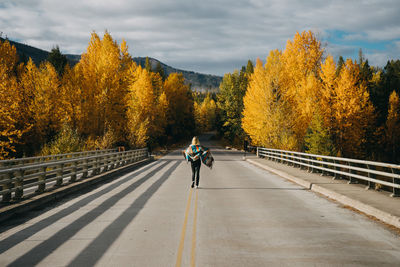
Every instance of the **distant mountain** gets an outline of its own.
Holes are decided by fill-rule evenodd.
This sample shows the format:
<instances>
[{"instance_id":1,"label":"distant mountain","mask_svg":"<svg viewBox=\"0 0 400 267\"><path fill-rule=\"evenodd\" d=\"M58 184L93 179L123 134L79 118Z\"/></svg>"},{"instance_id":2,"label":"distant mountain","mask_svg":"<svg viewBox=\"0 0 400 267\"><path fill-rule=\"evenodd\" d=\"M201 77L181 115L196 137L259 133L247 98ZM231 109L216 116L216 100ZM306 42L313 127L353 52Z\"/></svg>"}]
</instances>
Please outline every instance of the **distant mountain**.
<instances>
[{"instance_id":1,"label":"distant mountain","mask_svg":"<svg viewBox=\"0 0 400 267\"><path fill-rule=\"evenodd\" d=\"M214 75L197 73L192 71L188 71L174 68L163 63L156 59L148 57L153 70L156 68L158 61L164 70L165 74L168 75L171 73L182 73L186 81L191 84L193 90L202 91L210 90L214 92L219 90L219 85L222 81L222 77ZM144 57L136 57L132 59L138 64L144 67L146 58Z\"/></svg>"},{"instance_id":2,"label":"distant mountain","mask_svg":"<svg viewBox=\"0 0 400 267\"><path fill-rule=\"evenodd\" d=\"M166 75L168 75L175 72L182 73L187 83L191 85L192 90L197 91L210 91L215 92L219 90L219 85L222 81L222 77L214 75L197 73L197 72L183 70L174 68L163 63L158 60L153 58L149 58L151 65L154 70L159 61ZM30 58L38 65L43 61L45 61L48 57L49 52L44 50L40 49L14 41L8 40L11 44L15 46L21 61L26 61ZM79 62L81 55L65 54L68 60L70 65L73 66ZM146 57L136 57L132 59L139 65L144 66ZM1 42L5 40L0 37Z\"/></svg>"}]
</instances>

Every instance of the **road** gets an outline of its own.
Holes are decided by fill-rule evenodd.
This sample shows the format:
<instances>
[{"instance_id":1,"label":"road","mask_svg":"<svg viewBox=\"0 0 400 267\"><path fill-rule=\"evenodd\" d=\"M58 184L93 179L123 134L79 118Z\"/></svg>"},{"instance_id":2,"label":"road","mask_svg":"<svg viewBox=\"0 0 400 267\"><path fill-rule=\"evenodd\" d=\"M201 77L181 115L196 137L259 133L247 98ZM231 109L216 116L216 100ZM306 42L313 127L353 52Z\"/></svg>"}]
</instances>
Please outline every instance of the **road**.
<instances>
[{"instance_id":1,"label":"road","mask_svg":"<svg viewBox=\"0 0 400 267\"><path fill-rule=\"evenodd\" d=\"M178 150L148 165L73 198L63 200L43 210L33 211L0 227L0 266L209 266L400 266L400 238L381 225L301 187L243 161L243 153L215 147L212 143L203 140L205 144L211 146L216 162L212 170L202 165L200 189L190 189L190 165L185 162Z\"/></svg>"}]
</instances>

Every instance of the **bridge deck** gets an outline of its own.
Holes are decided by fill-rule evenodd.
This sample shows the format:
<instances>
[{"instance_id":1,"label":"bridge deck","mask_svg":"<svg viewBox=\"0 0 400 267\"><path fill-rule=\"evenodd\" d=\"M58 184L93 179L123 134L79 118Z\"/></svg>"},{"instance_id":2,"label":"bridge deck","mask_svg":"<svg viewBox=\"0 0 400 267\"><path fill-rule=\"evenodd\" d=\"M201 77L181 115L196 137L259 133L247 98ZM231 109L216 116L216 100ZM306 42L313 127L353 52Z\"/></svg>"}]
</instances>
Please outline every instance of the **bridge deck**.
<instances>
[{"instance_id":1,"label":"bridge deck","mask_svg":"<svg viewBox=\"0 0 400 267\"><path fill-rule=\"evenodd\" d=\"M74 198L62 200L53 206L39 211L32 211L26 217L14 220L0 227L0 266L165 266L181 265L188 266L192 263L198 266L264 266L287 265L305 266L316 265L347 265L394 266L400 262L400 238L379 224L303 188L242 160L242 153L214 148L215 166L212 171L202 165L200 189L190 190L190 166L184 162L178 151L150 164Z\"/></svg>"}]
</instances>

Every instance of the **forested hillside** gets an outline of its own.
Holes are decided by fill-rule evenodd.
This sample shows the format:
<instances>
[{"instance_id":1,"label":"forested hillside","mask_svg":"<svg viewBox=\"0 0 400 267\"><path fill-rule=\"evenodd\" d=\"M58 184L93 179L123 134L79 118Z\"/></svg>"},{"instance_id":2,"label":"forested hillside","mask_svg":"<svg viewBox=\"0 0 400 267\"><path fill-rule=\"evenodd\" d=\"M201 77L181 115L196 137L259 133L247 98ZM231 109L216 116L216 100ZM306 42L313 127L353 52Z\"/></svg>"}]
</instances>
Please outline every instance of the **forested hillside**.
<instances>
[{"instance_id":1,"label":"forested hillside","mask_svg":"<svg viewBox=\"0 0 400 267\"><path fill-rule=\"evenodd\" d=\"M173 73L182 73L186 83L191 85L192 90L199 91L218 91L219 85L222 79L222 77L214 75L204 74L174 68L163 63L158 60L153 58L149 58L152 67L154 70L159 62L164 71L166 75ZM30 57L38 66L42 62L48 59L49 52L41 49L36 48L31 46L8 40L10 44L15 46L20 60L21 61L26 63ZM81 57L80 55L66 54L67 59L71 67L78 63ZM132 60L143 67L144 67L146 58L144 57L133 57ZM0 38L1 42L5 39Z\"/></svg>"}]
</instances>

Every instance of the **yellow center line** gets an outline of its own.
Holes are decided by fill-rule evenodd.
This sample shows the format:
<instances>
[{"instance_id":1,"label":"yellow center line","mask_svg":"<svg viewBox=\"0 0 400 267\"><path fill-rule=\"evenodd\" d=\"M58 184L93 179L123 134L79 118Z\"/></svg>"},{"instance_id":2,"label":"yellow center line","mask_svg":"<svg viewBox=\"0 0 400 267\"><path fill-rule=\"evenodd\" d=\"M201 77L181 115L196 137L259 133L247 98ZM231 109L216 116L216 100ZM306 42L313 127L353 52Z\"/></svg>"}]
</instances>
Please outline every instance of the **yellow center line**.
<instances>
[{"instance_id":1,"label":"yellow center line","mask_svg":"<svg viewBox=\"0 0 400 267\"><path fill-rule=\"evenodd\" d=\"M198 190L196 190L195 202L194 207L194 218L192 236L192 240L191 257L191 266L194 267L195 267L195 257L196 239L196 230L197 212L198 192Z\"/></svg>"},{"instance_id":2,"label":"yellow center line","mask_svg":"<svg viewBox=\"0 0 400 267\"><path fill-rule=\"evenodd\" d=\"M184 247L184 242L186 230L187 223L190 206L192 193L192 189L191 187L189 196L188 201L186 208L185 217L183 226L181 234L180 245L179 243L177 258L176 265L174 266L178 267L181 266L183 249Z\"/></svg>"}]
</instances>

